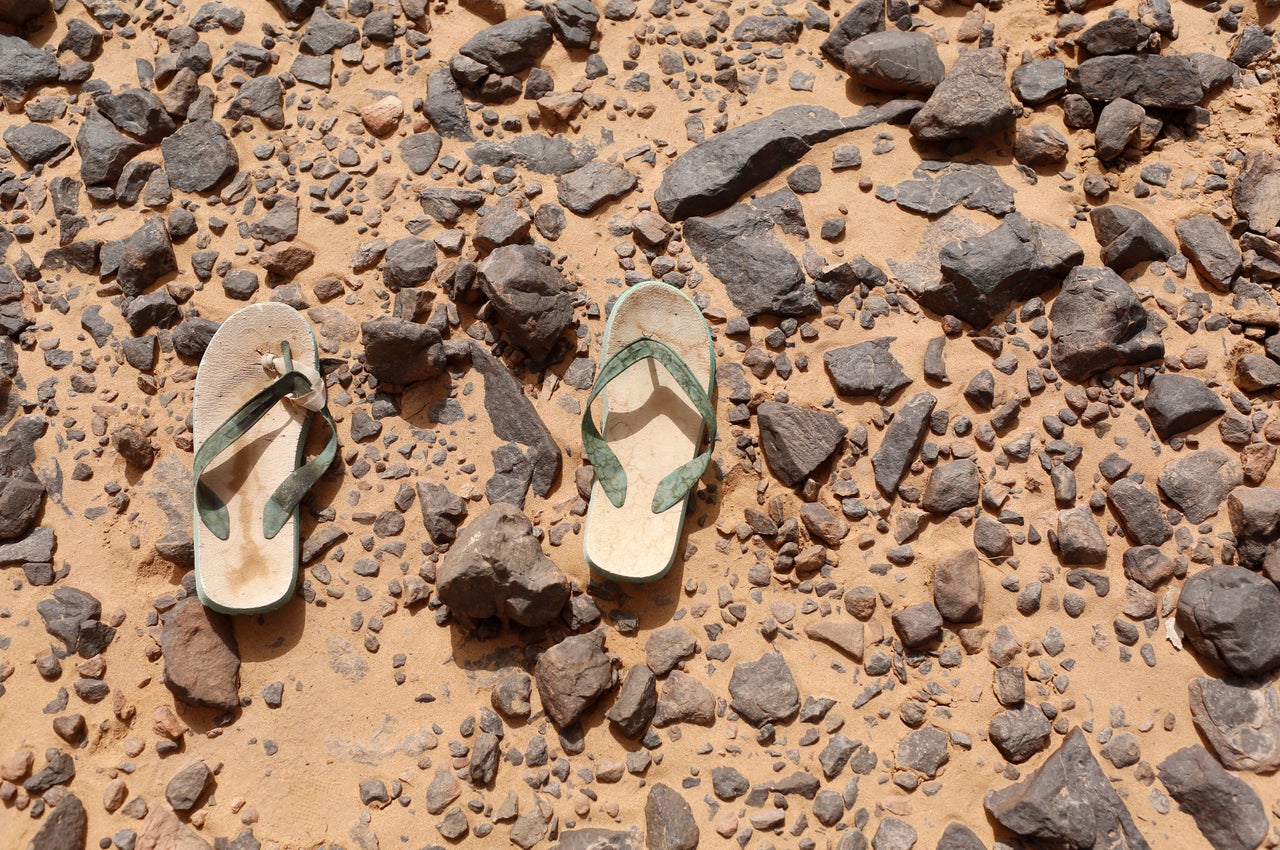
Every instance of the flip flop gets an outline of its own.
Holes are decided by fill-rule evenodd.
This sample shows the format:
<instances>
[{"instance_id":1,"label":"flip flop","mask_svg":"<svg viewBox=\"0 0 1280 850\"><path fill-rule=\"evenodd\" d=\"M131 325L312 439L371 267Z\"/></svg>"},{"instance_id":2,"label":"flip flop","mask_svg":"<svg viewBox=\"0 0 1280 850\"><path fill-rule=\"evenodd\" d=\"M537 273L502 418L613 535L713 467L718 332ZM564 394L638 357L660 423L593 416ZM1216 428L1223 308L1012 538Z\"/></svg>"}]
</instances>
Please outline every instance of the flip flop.
<instances>
[{"instance_id":1,"label":"flip flop","mask_svg":"<svg viewBox=\"0 0 1280 850\"><path fill-rule=\"evenodd\" d=\"M193 410L195 507L194 516L195 572L198 596L207 607L229 614L261 613L281 606L295 591L299 562L298 502L331 464L337 448L337 429L326 404L326 391L320 372L315 337L306 319L289 305L274 302L251 305L236 312L217 329L202 358L196 379ZM303 451L311 419L317 414L329 428L329 439L320 454L304 464Z\"/></svg>"},{"instance_id":2,"label":"flip flop","mask_svg":"<svg viewBox=\"0 0 1280 850\"><path fill-rule=\"evenodd\" d=\"M709 463L715 440L716 420L711 400L715 384L715 354L710 330L697 305L680 290L655 280L630 287L615 303L605 329L601 368L588 398L582 422L584 452L596 473L585 523L584 554L590 568L606 576L629 582L653 581L665 576L675 561L690 494ZM603 395L603 436L596 425L590 407L598 395ZM706 449L698 453L705 433Z\"/></svg>"}]
</instances>

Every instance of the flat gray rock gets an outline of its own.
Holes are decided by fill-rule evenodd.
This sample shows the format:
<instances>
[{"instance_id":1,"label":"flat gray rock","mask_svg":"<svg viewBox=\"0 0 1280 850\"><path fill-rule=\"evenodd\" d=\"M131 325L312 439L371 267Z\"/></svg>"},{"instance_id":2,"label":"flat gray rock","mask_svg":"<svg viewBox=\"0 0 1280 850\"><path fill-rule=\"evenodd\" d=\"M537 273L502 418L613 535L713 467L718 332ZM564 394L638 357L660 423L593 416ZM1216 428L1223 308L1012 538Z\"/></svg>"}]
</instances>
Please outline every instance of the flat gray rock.
<instances>
[{"instance_id":1,"label":"flat gray rock","mask_svg":"<svg viewBox=\"0 0 1280 850\"><path fill-rule=\"evenodd\" d=\"M1065 379L1081 383L1094 375L1119 366L1132 366L1164 357L1165 349L1162 337L1128 283L1109 268L1078 266L1070 271L1049 311L1051 356L1054 367Z\"/></svg>"},{"instance_id":2,"label":"flat gray rock","mask_svg":"<svg viewBox=\"0 0 1280 850\"><path fill-rule=\"evenodd\" d=\"M1189 684L1189 701L1194 723L1220 761L1230 770L1243 770L1270 775L1280 768L1280 709L1275 688L1264 680L1251 680L1232 676L1224 680L1199 676Z\"/></svg>"},{"instance_id":3,"label":"flat gray rock","mask_svg":"<svg viewBox=\"0 0 1280 850\"><path fill-rule=\"evenodd\" d=\"M980 139L1003 131L1013 126L1015 119L1010 91L1006 82L1004 54L997 47L962 51L942 82L938 84L925 104L910 122L911 135L923 142L944 142L959 139Z\"/></svg>"},{"instance_id":4,"label":"flat gray rock","mask_svg":"<svg viewBox=\"0 0 1280 850\"><path fill-rule=\"evenodd\" d=\"M1167 463L1158 477L1157 484L1163 498L1177 506L1191 522L1200 523L1216 514L1233 489L1243 482L1243 470L1238 459L1229 456L1217 449L1205 449L1186 456L1175 458Z\"/></svg>"},{"instance_id":5,"label":"flat gray rock","mask_svg":"<svg viewBox=\"0 0 1280 850\"><path fill-rule=\"evenodd\" d=\"M887 402L899 391L912 382L890 350L895 337L884 337L841 348L828 350L823 356L824 365L836 389L840 394L853 397L871 396L881 403Z\"/></svg>"},{"instance_id":6,"label":"flat gray rock","mask_svg":"<svg viewBox=\"0 0 1280 850\"><path fill-rule=\"evenodd\" d=\"M907 471L918 455L928 429L929 419L937 403L937 398L930 392L921 392L910 397L897 411L872 459L875 479L878 487L886 497L893 498Z\"/></svg>"},{"instance_id":7,"label":"flat gray rock","mask_svg":"<svg viewBox=\"0 0 1280 850\"><path fill-rule=\"evenodd\" d=\"M1254 850L1267 836L1269 829L1268 818L1262 801L1247 783L1223 769L1203 747L1197 744L1176 751L1158 765L1157 775L1173 799L1194 819L1199 830L1215 850Z\"/></svg>"},{"instance_id":8,"label":"flat gray rock","mask_svg":"<svg viewBox=\"0 0 1280 850\"><path fill-rule=\"evenodd\" d=\"M783 656L777 652L770 652L753 662L740 662L734 666L729 686L732 709L754 726L784 721L795 715L799 708L799 692L789 666Z\"/></svg>"},{"instance_id":9,"label":"flat gray rock","mask_svg":"<svg viewBox=\"0 0 1280 850\"><path fill-rule=\"evenodd\" d=\"M1266 675L1280 667L1280 631L1273 627L1280 619L1280 588L1266 578L1242 567L1218 565L1206 568L1188 578L1179 597L1176 622L1195 652L1240 676Z\"/></svg>"},{"instance_id":10,"label":"flat gray rock","mask_svg":"<svg viewBox=\"0 0 1280 850\"><path fill-rule=\"evenodd\" d=\"M1184 109L1197 105L1204 95L1204 89L1194 67L1188 57L1179 55L1140 54L1131 55L1099 56L1083 61L1069 75L1071 89L1092 100L1109 102L1118 98L1125 98L1146 107L1165 109Z\"/></svg>"}]
</instances>

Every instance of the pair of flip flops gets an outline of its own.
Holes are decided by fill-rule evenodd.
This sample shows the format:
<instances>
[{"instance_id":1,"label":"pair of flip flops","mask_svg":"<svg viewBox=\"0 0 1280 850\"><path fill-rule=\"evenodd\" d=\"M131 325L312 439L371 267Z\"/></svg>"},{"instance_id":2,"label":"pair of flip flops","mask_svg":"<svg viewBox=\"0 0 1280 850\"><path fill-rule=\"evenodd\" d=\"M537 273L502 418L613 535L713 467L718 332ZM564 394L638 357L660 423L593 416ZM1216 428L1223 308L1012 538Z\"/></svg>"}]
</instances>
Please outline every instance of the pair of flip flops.
<instances>
[{"instance_id":1,"label":"pair of flip flops","mask_svg":"<svg viewBox=\"0 0 1280 850\"><path fill-rule=\"evenodd\" d=\"M244 307L219 327L202 358L196 381L193 418L194 446L196 585L203 604L229 614L267 612L285 603L296 586L299 558L298 503L327 469L337 450L336 428L326 403L315 338L307 321L295 309L277 302ZM652 280L627 290L615 303L604 334L604 360L590 394L582 425L583 446L596 474L585 525L584 554L591 568L612 578L635 582L661 579L674 563L690 493L709 463L716 430L714 410L715 358L710 331L698 307L682 291ZM305 463L303 451L310 425L317 417L327 427L328 440L318 455ZM590 405L602 398L603 424L597 427Z\"/></svg>"}]
</instances>

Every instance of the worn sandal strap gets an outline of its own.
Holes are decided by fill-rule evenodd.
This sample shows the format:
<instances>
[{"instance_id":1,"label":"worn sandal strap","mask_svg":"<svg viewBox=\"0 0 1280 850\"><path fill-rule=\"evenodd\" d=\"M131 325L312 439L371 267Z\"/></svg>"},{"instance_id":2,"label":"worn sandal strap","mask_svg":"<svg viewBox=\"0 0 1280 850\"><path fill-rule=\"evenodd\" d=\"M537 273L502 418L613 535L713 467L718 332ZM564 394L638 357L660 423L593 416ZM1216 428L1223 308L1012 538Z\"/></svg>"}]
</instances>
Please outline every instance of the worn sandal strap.
<instances>
[{"instance_id":1,"label":"worn sandal strap","mask_svg":"<svg viewBox=\"0 0 1280 850\"><path fill-rule=\"evenodd\" d=\"M631 342L615 353L603 366L588 398L581 428L584 450L606 495L616 508L624 504L627 488L627 475L616 455L599 432L591 411L591 405L599 393L615 378L636 363L646 359L653 359L665 367L701 415L707 442L706 450L667 475L658 485L651 506L653 513L661 513L686 498L701 477L709 463L716 435L716 419L707 391L685 363L671 347L656 339L645 337Z\"/></svg>"},{"instance_id":2,"label":"worn sandal strap","mask_svg":"<svg viewBox=\"0 0 1280 850\"><path fill-rule=\"evenodd\" d=\"M193 465L197 508L204 526L217 538L227 540L230 532L229 516L225 503L202 479L204 471L213 460L243 436L270 410L283 399L311 400L316 390L311 376L292 368L293 364L286 344L284 348L284 363L289 371L249 399L205 440L196 454ZM323 474L336 455L337 443L336 425L328 408L324 406L315 411L328 426L329 436L325 446L317 456L293 471L269 498L263 512L264 536L273 539L292 515L305 494Z\"/></svg>"}]
</instances>

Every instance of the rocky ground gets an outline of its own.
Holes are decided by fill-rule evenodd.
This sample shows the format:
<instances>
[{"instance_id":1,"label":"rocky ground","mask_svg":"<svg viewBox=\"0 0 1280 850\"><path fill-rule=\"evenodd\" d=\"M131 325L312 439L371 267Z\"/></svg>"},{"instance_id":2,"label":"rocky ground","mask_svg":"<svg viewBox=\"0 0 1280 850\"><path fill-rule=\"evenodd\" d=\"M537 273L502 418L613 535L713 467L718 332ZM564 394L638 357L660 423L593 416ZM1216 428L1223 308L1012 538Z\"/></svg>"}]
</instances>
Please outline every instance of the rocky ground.
<instances>
[{"instance_id":1,"label":"rocky ground","mask_svg":"<svg viewBox=\"0 0 1280 850\"><path fill-rule=\"evenodd\" d=\"M0 0L0 568L0 846L35 850L494 846L673 850L704 846L974 850L978 848L1251 848L1280 846L1280 497L1274 393L1280 386L1280 127L1272 1L1226 4L1157 0L761 2L590 0L290 0L182 5L178 0ZM316 327L342 450L303 508L303 572L297 596L274 614L233 619L205 611L193 594L190 397L200 357L218 323L248 301L294 304ZM671 576L646 587L592 581L580 551L590 477L577 431L611 303L626 286L652 277L688 289L718 340L720 437Z\"/></svg>"}]
</instances>

